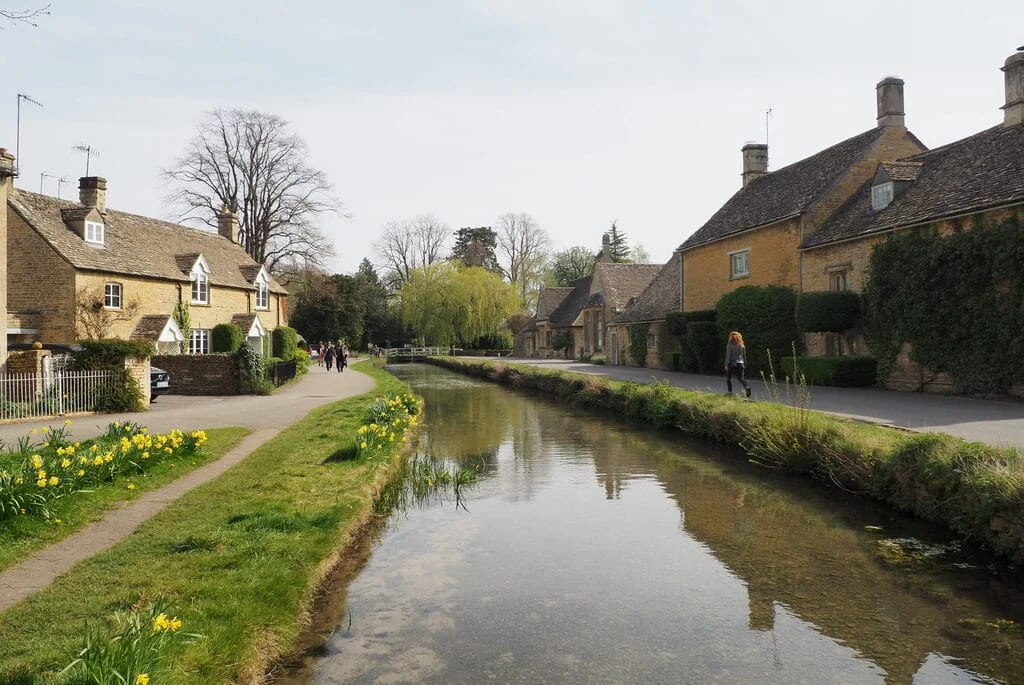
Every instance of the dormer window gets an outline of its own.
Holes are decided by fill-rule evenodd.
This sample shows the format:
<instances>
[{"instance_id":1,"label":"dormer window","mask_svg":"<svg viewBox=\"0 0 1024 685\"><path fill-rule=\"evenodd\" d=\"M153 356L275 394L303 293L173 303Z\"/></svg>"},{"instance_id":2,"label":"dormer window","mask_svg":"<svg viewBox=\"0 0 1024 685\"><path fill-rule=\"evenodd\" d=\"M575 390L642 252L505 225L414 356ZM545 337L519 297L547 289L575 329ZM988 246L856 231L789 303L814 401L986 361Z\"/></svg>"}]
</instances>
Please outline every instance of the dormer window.
<instances>
[{"instance_id":1,"label":"dormer window","mask_svg":"<svg viewBox=\"0 0 1024 685\"><path fill-rule=\"evenodd\" d=\"M871 194L872 210L878 211L888 206L892 201L894 197L894 184L891 180L871 186Z\"/></svg>"},{"instance_id":2,"label":"dormer window","mask_svg":"<svg viewBox=\"0 0 1024 685\"><path fill-rule=\"evenodd\" d=\"M85 224L84 238L87 243L102 245L104 244L104 224L99 222L90 221L86 221Z\"/></svg>"},{"instance_id":3,"label":"dormer window","mask_svg":"<svg viewBox=\"0 0 1024 685\"><path fill-rule=\"evenodd\" d=\"M191 297L192 304L209 304L209 275L202 271L196 271L192 274Z\"/></svg>"},{"instance_id":4,"label":"dormer window","mask_svg":"<svg viewBox=\"0 0 1024 685\"><path fill-rule=\"evenodd\" d=\"M256 281L256 309L260 309L265 310L269 309L269 285L267 281L262 279Z\"/></svg>"}]
</instances>

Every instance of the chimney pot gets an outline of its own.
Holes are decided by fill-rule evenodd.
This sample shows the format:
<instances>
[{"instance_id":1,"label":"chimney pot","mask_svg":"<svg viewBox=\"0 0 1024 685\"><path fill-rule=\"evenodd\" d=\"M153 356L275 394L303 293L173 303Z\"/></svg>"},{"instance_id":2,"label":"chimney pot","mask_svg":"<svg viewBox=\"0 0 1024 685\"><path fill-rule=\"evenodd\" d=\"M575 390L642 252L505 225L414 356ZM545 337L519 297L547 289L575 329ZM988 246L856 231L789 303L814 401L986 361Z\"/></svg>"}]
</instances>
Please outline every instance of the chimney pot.
<instances>
[{"instance_id":1,"label":"chimney pot","mask_svg":"<svg viewBox=\"0 0 1024 685\"><path fill-rule=\"evenodd\" d=\"M1024 45L1017 52L1007 58L1001 69L1004 73L1005 87L1005 103L1002 108L1004 113L1004 126L1011 126L1024 123Z\"/></svg>"},{"instance_id":2,"label":"chimney pot","mask_svg":"<svg viewBox=\"0 0 1024 685\"><path fill-rule=\"evenodd\" d=\"M94 208L101 213L106 213L106 186L107 182L105 178L92 176L93 177L81 177L79 182L80 196L80 204L86 207Z\"/></svg>"},{"instance_id":3,"label":"chimney pot","mask_svg":"<svg viewBox=\"0 0 1024 685\"><path fill-rule=\"evenodd\" d=\"M768 174L768 144L748 143L741 148L743 160L742 185L745 188L752 179Z\"/></svg>"},{"instance_id":4,"label":"chimney pot","mask_svg":"<svg viewBox=\"0 0 1024 685\"><path fill-rule=\"evenodd\" d=\"M878 127L896 126L905 127L904 94L904 81L897 77L891 76L883 79L876 85L877 107L877 123Z\"/></svg>"},{"instance_id":5,"label":"chimney pot","mask_svg":"<svg viewBox=\"0 0 1024 685\"><path fill-rule=\"evenodd\" d=\"M238 243L238 222L237 215L233 212L224 204L217 217L218 221L218 234L234 243Z\"/></svg>"}]
</instances>

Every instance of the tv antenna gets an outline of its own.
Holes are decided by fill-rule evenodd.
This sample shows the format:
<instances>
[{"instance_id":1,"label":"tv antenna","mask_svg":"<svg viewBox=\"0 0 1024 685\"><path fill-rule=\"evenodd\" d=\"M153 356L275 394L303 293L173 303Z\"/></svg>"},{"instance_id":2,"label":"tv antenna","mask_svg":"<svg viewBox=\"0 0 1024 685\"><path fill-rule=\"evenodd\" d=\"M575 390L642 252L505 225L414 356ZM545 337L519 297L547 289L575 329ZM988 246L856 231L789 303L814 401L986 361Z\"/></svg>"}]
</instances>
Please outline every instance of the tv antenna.
<instances>
[{"instance_id":1,"label":"tv antenna","mask_svg":"<svg viewBox=\"0 0 1024 685\"><path fill-rule=\"evenodd\" d=\"M16 158L15 162L16 166L15 171L15 175L18 175L18 171L20 168L20 117L21 103L24 100L43 108L43 104L37 101L27 94L21 93L17 93L17 100L16 139Z\"/></svg>"},{"instance_id":2,"label":"tv antenna","mask_svg":"<svg viewBox=\"0 0 1024 685\"><path fill-rule=\"evenodd\" d=\"M44 171L40 173L40 191L39 189L40 194L44 194L44 179L49 178L54 179L58 177L48 173Z\"/></svg>"},{"instance_id":3,"label":"tv antenna","mask_svg":"<svg viewBox=\"0 0 1024 685\"><path fill-rule=\"evenodd\" d=\"M82 143L72 147L72 149L86 155L86 167L85 176L88 177L89 175L90 161L92 156L99 156L99 152L90 145L86 143Z\"/></svg>"},{"instance_id":4,"label":"tv antenna","mask_svg":"<svg viewBox=\"0 0 1024 685\"><path fill-rule=\"evenodd\" d=\"M773 113L773 108L768 108L765 113L765 125L766 129L765 144L768 145L769 140L769 125L770 119Z\"/></svg>"},{"instance_id":5,"label":"tv antenna","mask_svg":"<svg viewBox=\"0 0 1024 685\"><path fill-rule=\"evenodd\" d=\"M58 187L57 198L60 199L62 194L61 191L64 185L72 185L72 182L68 180L66 176L61 176L58 180Z\"/></svg>"}]
</instances>

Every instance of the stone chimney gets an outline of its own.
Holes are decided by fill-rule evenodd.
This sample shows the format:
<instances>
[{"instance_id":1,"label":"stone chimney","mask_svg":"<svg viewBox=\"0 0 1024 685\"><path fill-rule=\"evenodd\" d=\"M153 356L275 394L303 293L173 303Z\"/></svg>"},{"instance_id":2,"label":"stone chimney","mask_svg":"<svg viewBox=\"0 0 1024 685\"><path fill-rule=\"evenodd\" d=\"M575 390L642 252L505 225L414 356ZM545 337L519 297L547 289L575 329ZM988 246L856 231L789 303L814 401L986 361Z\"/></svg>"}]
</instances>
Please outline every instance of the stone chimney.
<instances>
[{"instance_id":1,"label":"stone chimney","mask_svg":"<svg viewBox=\"0 0 1024 685\"><path fill-rule=\"evenodd\" d=\"M89 208L94 208L101 213L106 213L106 179L101 177L81 177L79 186L80 190L80 204Z\"/></svg>"},{"instance_id":2,"label":"stone chimney","mask_svg":"<svg viewBox=\"0 0 1024 685\"><path fill-rule=\"evenodd\" d=\"M15 171L15 158L5 148L0 148L0 371L6 371L7 355L7 217L8 212L7 201L12 188Z\"/></svg>"},{"instance_id":3,"label":"stone chimney","mask_svg":"<svg viewBox=\"0 0 1024 685\"><path fill-rule=\"evenodd\" d=\"M1011 126L1024 123L1024 45L1012 55L1008 57L1001 69L1005 75L1005 103L1002 108L1004 112L1004 126Z\"/></svg>"},{"instance_id":4,"label":"stone chimney","mask_svg":"<svg viewBox=\"0 0 1024 685\"><path fill-rule=\"evenodd\" d=\"M743 164L742 179L742 186L745 187L755 178L768 174L768 148L767 144L748 143L742 147Z\"/></svg>"},{"instance_id":5,"label":"stone chimney","mask_svg":"<svg viewBox=\"0 0 1024 685\"><path fill-rule=\"evenodd\" d=\"M217 216L218 224L218 234L234 243L238 243L238 220L237 215L224 205Z\"/></svg>"},{"instance_id":6,"label":"stone chimney","mask_svg":"<svg viewBox=\"0 0 1024 685\"><path fill-rule=\"evenodd\" d=\"M887 127L892 126L905 127L904 97L904 80L891 76L883 79L876 85L877 107L877 127Z\"/></svg>"}]
</instances>

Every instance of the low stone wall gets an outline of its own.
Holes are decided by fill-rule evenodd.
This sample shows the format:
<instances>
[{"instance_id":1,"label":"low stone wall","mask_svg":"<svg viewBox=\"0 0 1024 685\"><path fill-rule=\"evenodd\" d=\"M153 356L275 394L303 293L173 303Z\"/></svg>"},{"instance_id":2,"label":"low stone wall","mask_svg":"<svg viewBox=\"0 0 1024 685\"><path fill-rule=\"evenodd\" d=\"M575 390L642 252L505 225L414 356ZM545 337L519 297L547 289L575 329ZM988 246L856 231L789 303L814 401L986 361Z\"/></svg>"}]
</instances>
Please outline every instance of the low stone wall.
<instances>
[{"instance_id":1,"label":"low stone wall","mask_svg":"<svg viewBox=\"0 0 1024 685\"><path fill-rule=\"evenodd\" d=\"M233 355L209 354L211 355L160 355L152 357L150 364L171 374L171 393L182 395L234 395L241 394L241 389L238 362Z\"/></svg>"}]
</instances>

